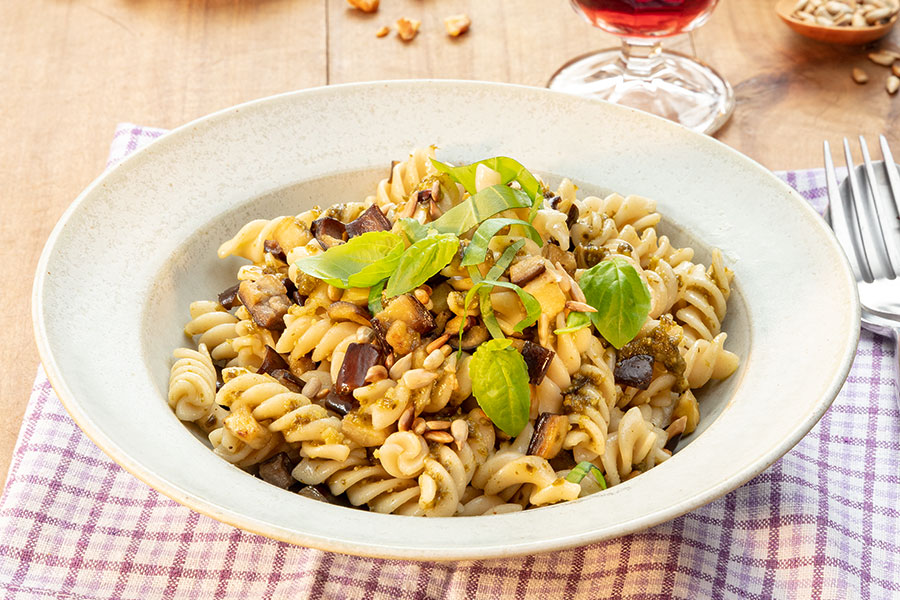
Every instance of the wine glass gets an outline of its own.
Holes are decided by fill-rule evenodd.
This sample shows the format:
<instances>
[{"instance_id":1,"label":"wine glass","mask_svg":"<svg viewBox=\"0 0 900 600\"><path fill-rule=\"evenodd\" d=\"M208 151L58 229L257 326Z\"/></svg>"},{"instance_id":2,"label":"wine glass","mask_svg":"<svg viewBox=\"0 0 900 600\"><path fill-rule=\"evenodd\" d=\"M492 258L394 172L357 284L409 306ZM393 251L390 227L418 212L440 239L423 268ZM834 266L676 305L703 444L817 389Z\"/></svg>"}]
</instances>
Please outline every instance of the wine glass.
<instances>
[{"instance_id":1,"label":"wine glass","mask_svg":"<svg viewBox=\"0 0 900 600\"><path fill-rule=\"evenodd\" d=\"M719 0L571 0L573 7L593 25L623 38L621 47L603 50L576 58L561 67L548 82L549 88L601 99L649 112L670 119L696 131L712 134L729 119L734 107L733 89L718 73L706 64L682 54L662 49L659 39L693 30L706 22Z\"/></svg>"}]
</instances>

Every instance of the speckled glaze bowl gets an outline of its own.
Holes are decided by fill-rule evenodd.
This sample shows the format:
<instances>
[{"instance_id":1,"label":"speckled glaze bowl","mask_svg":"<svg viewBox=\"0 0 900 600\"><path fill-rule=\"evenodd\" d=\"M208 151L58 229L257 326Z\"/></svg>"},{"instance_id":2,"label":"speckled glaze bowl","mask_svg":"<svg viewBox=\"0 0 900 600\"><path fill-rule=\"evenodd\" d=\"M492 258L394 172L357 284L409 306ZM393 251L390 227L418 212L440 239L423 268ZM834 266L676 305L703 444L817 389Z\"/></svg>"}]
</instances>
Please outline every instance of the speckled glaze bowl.
<instances>
[{"instance_id":1,"label":"speckled glaze bowl","mask_svg":"<svg viewBox=\"0 0 900 600\"><path fill-rule=\"evenodd\" d=\"M179 128L121 163L89 186L68 209L52 233L38 265L33 298L34 325L40 354L57 394L86 434L125 469L174 500L229 524L287 542L354 554L411 559L470 559L518 555L572 547L644 529L694 509L741 485L785 453L813 426L837 394L852 362L860 328L855 283L844 257L826 225L800 197L761 166L716 141L657 118L625 108L540 89L459 81L406 81L328 87L281 95L230 108ZM177 420L165 401L172 349L186 343L182 333L191 300L212 298L229 285L240 260L217 260L215 248L249 219L297 213L311 206L363 198L388 171L389 163L428 143L439 146L438 156L459 163L494 155L511 155L552 182L565 175L575 179L585 193L611 190L655 198L664 217L662 232L698 248L698 259L709 260L708 247L719 246L737 275L725 325L730 348L742 356L737 373L700 393L702 424L669 461L630 481L590 498L519 513L483 517L428 519L376 514L321 503L288 493L247 474L219 458Z\"/></svg>"}]
</instances>

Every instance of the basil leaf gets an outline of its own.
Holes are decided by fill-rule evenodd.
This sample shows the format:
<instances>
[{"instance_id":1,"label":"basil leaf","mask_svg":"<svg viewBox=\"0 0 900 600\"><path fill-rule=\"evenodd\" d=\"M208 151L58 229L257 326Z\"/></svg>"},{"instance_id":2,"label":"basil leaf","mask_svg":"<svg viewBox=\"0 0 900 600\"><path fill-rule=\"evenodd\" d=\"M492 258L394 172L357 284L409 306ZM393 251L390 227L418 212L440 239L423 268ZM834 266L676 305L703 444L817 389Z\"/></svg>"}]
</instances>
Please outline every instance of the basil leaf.
<instances>
[{"instance_id":1,"label":"basil leaf","mask_svg":"<svg viewBox=\"0 0 900 600\"><path fill-rule=\"evenodd\" d=\"M295 264L303 272L344 290L353 287L368 287L387 277L394 272L404 251L404 245L401 237L389 232L380 231L365 233L351 239L346 243L332 247L320 254L299 259Z\"/></svg>"},{"instance_id":2,"label":"basil leaf","mask_svg":"<svg viewBox=\"0 0 900 600\"><path fill-rule=\"evenodd\" d=\"M646 320L650 310L650 296L649 291L640 276L631 264L621 257L612 257L583 272L578 283L584 294L588 304L596 309L598 313L591 313L591 319L598 332L617 349L632 340Z\"/></svg>"},{"instance_id":3,"label":"basil leaf","mask_svg":"<svg viewBox=\"0 0 900 600\"><path fill-rule=\"evenodd\" d=\"M535 297L514 283L486 279L476 283L467 293L464 306L469 306L476 292L481 294L480 298L483 318L485 314L485 302L489 303L489 295L491 287L503 287L515 291L526 310L526 316L514 326L514 332L520 332L535 323L540 316L541 310L540 304ZM492 331L485 317L485 323L494 338L502 338L503 334L498 325L496 331ZM493 310L492 305L487 313L493 317Z\"/></svg>"},{"instance_id":4,"label":"basil leaf","mask_svg":"<svg viewBox=\"0 0 900 600\"><path fill-rule=\"evenodd\" d=\"M492 169L500 174L502 184L505 185L516 180L521 186L523 191L531 198L542 197L543 189L537 178L515 159L500 156L486 159L468 165L457 167L452 167L432 158L431 161L436 169L448 175L463 186L473 196L476 192L475 182L477 166L482 164Z\"/></svg>"},{"instance_id":5,"label":"basil leaf","mask_svg":"<svg viewBox=\"0 0 900 600\"><path fill-rule=\"evenodd\" d=\"M383 280L370 287L368 299L368 308L372 315L375 315L383 310L382 297L382 292L385 286L386 280Z\"/></svg>"},{"instance_id":6,"label":"basil leaf","mask_svg":"<svg viewBox=\"0 0 900 600\"><path fill-rule=\"evenodd\" d=\"M504 339L505 335L494 312L490 297L490 290L486 288L479 289L479 307L481 311L483 321L490 334L493 339Z\"/></svg>"},{"instance_id":7,"label":"basil leaf","mask_svg":"<svg viewBox=\"0 0 900 600\"><path fill-rule=\"evenodd\" d=\"M492 218L485 221L479 226L465 252L461 265L466 266L479 264L485 260L490 240L503 228L513 225L523 226L528 236L539 246L543 246L543 241L537 230L529 223L520 219L502 218Z\"/></svg>"},{"instance_id":8,"label":"basil leaf","mask_svg":"<svg viewBox=\"0 0 900 600\"><path fill-rule=\"evenodd\" d=\"M602 490L607 489L607 484L604 476L601 470L595 465L588 461L582 461L575 466L565 477L566 480L573 483L580 483L589 472L592 473Z\"/></svg>"},{"instance_id":9,"label":"basil leaf","mask_svg":"<svg viewBox=\"0 0 900 600\"><path fill-rule=\"evenodd\" d=\"M480 345L473 355L469 365L469 371L472 382L473 393L479 405L495 425L507 434L514 437L519 434L528 422L531 402L527 367L521 354L513 348L511 340L491 340Z\"/></svg>"},{"instance_id":10,"label":"basil leaf","mask_svg":"<svg viewBox=\"0 0 900 600\"><path fill-rule=\"evenodd\" d=\"M504 210L515 208L532 207L532 201L524 192L510 188L504 185L496 185L485 189L471 196L456 206L447 211L430 225L441 233L452 233L456 235L461 235L490 217Z\"/></svg>"},{"instance_id":11,"label":"basil leaf","mask_svg":"<svg viewBox=\"0 0 900 600\"><path fill-rule=\"evenodd\" d=\"M435 231L433 228L422 224L415 219L407 217L403 217L396 220L402 232L406 237L411 245L412 244L423 239L429 235L429 233Z\"/></svg>"},{"instance_id":12,"label":"basil leaf","mask_svg":"<svg viewBox=\"0 0 900 600\"><path fill-rule=\"evenodd\" d=\"M506 248L494 265L488 272L485 279L497 280L501 277L514 259L519 250L524 246L524 240L518 240Z\"/></svg>"},{"instance_id":13,"label":"basil leaf","mask_svg":"<svg viewBox=\"0 0 900 600\"><path fill-rule=\"evenodd\" d=\"M386 293L388 297L394 297L414 289L424 283L451 262L459 247L459 240L454 234L436 234L425 238L413 244L402 254L397 265L386 286Z\"/></svg>"},{"instance_id":14,"label":"basil leaf","mask_svg":"<svg viewBox=\"0 0 900 600\"><path fill-rule=\"evenodd\" d=\"M580 330L584 328L589 327L591 323L590 314L585 312L570 312L567 318L565 328L554 330L554 334L558 335L561 334L572 333Z\"/></svg>"}]
</instances>

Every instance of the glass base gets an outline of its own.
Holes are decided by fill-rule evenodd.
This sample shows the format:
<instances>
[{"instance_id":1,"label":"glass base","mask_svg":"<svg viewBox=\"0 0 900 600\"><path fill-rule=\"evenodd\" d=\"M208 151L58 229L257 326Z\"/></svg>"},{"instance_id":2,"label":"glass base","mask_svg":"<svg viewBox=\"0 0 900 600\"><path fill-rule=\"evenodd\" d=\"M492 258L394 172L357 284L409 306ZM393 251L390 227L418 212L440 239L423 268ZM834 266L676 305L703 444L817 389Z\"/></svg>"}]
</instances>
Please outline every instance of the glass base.
<instances>
[{"instance_id":1,"label":"glass base","mask_svg":"<svg viewBox=\"0 0 900 600\"><path fill-rule=\"evenodd\" d=\"M604 100L648 112L672 120L698 132L713 134L728 120L734 108L734 95L731 86L712 68L685 55L671 51L660 50L647 64L651 69L638 73L627 69L624 55L620 48L612 48L576 58L559 69L546 85L551 89Z\"/></svg>"}]
</instances>

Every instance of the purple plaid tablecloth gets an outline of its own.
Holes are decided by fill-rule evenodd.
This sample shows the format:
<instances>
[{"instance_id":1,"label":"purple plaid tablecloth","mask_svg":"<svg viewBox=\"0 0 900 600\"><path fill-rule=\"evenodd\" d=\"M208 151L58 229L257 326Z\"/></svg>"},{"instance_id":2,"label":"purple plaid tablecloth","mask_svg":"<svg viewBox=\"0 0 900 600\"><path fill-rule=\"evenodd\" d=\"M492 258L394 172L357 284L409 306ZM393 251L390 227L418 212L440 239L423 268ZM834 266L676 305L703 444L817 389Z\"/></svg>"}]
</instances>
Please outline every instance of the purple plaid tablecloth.
<instances>
[{"instance_id":1,"label":"purple plaid tablecloth","mask_svg":"<svg viewBox=\"0 0 900 600\"><path fill-rule=\"evenodd\" d=\"M580 599L623 598L900 598L900 412L893 395L893 349L887 341L863 331L857 356L844 389L820 422L791 452L749 483L701 509L644 532L568 551L501 560L446 563L421 563L353 557L288 545L227 526L174 503L123 471L87 439L64 411L40 368L22 426L0 508L0 590L3 598L27 599L194 598L224 599L290 598L385 599L551 598ZM165 132L124 124L115 132L110 165ZM825 205L824 178L820 170L783 173L783 177L821 211Z\"/></svg>"}]
</instances>

